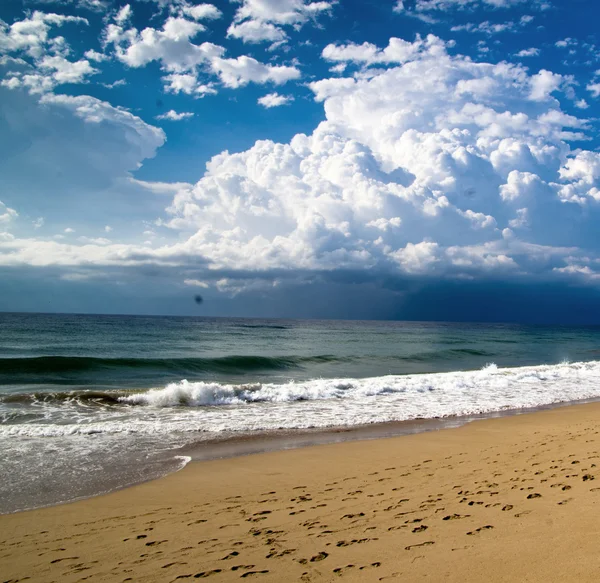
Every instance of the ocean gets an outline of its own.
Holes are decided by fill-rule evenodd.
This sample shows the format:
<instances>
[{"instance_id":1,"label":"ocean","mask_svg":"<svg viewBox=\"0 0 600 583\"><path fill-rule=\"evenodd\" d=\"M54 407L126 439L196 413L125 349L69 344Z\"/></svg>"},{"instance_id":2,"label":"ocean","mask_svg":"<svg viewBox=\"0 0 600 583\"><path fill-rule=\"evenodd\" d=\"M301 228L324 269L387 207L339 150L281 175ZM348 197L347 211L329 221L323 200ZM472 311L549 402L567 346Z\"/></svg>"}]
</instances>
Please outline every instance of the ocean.
<instances>
[{"instance_id":1,"label":"ocean","mask_svg":"<svg viewBox=\"0 0 600 583\"><path fill-rule=\"evenodd\" d=\"M486 324L355 321L282 320L0 313L0 512L10 512L73 500L154 478L181 468L191 459L185 452L229 441L236 445L254 437L305 435L316 430L345 429L384 423L434 419L456 422L474 415L508 412L600 397L600 327L557 327Z\"/></svg>"}]
</instances>

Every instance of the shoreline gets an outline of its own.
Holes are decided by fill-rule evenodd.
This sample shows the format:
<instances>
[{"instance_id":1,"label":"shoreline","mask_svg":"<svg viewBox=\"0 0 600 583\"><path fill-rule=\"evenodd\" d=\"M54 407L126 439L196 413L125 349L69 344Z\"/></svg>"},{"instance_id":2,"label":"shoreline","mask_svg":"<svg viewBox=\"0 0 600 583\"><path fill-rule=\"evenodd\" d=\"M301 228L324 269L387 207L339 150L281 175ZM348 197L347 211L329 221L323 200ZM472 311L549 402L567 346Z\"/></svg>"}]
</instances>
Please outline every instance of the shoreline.
<instances>
[{"instance_id":1,"label":"shoreline","mask_svg":"<svg viewBox=\"0 0 600 583\"><path fill-rule=\"evenodd\" d=\"M286 451L322 445L361 441L367 441L399 437L449 429L455 429L474 422L529 414L556 409L595 403L600 403L600 396L598 398L559 402L533 407L507 409L472 415L460 415L436 418L422 418L410 420L382 422L362 425L322 427L311 429L290 429L249 433L190 443L174 450L179 455L190 458L189 463L228 459L273 452Z\"/></svg>"},{"instance_id":2,"label":"shoreline","mask_svg":"<svg viewBox=\"0 0 600 583\"><path fill-rule=\"evenodd\" d=\"M600 531L597 516L600 500L600 471L599 402L593 402L480 420L454 428L372 440L352 441L187 464L183 470L159 479L100 496L66 504L0 516L0 565L6 580L30 577L30 581L78 581L85 576L100 581L167 581L209 577L216 582L249 577L262 581L384 581L429 579L455 581L596 581L600 563L594 544Z\"/></svg>"},{"instance_id":3,"label":"shoreline","mask_svg":"<svg viewBox=\"0 0 600 583\"><path fill-rule=\"evenodd\" d=\"M131 480L122 485L106 488L99 483L97 490L91 493L50 503L0 512L0 517L61 506L108 495L166 478L181 471L191 464L278 452L290 451L318 446L369 441L402 437L459 428L478 421L533 414L539 412L600 402L600 398L555 403L528 408L506 409L473 415L453 416L429 419L425 418L402 421L396 421L350 426L321 427L312 429L291 429L229 435L213 439L192 441L184 446L174 448L169 456L164 456L161 463L164 468L162 472L153 471L143 479Z\"/></svg>"}]
</instances>

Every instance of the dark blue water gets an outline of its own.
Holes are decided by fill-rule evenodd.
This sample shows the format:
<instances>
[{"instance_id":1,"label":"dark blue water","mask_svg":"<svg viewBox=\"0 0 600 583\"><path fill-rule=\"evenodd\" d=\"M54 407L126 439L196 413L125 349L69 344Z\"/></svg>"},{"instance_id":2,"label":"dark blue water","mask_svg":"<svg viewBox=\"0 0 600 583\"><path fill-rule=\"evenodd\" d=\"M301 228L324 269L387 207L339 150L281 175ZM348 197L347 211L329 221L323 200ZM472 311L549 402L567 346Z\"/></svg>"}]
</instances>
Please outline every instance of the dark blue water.
<instances>
[{"instance_id":1,"label":"dark blue water","mask_svg":"<svg viewBox=\"0 0 600 583\"><path fill-rule=\"evenodd\" d=\"M15 389L23 385L57 385L77 387L153 388L181 379L232 382L248 379L255 381L348 377L355 378L478 369L491 362L503 367L558 363L565 360L576 361L594 360L600 353L600 327L585 328L442 323L264 320L204 318L70 315L0 314L0 387Z\"/></svg>"}]
</instances>

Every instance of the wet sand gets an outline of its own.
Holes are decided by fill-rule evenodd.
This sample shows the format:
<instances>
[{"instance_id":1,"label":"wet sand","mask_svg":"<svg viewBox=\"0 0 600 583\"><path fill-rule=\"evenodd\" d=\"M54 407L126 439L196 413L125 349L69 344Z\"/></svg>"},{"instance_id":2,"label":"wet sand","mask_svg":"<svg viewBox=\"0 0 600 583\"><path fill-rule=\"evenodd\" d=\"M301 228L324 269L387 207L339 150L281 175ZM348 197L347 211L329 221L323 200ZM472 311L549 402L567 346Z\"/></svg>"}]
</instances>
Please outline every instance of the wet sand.
<instances>
[{"instance_id":1,"label":"wet sand","mask_svg":"<svg viewBox=\"0 0 600 583\"><path fill-rule=\"evenodd\" d=\"M600 404L592 403L509 417L477 421L461 427L392 438L350 442L192 463L179 473L104 496L45 509L0 516L0 580L52 582L99 581L181 581L207 578L213 582L247 579L259 582L312 581L597 581L600 577L600 556L597 551L600 528Z\"/></svg>"}]
</instances>

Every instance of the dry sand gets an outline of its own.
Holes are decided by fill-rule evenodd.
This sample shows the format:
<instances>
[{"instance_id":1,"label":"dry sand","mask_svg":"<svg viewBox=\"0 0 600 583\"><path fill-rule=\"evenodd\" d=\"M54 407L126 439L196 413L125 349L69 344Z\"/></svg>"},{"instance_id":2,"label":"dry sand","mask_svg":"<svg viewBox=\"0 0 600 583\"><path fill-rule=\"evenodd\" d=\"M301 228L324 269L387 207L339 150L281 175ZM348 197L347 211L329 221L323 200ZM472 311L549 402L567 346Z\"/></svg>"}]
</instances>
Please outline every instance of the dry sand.
<instances>
[{"instance_id":1,"label":"dry sand","mask_svg":"<svg viewBox=\"0 0 600 583\"><path fill-rule=\"evenodd\" d=\"M79 581L182 581L206 578L215 583L243 579L259 582L316 581L600 581L600 404L586 404L519 416L475 422L461 428L373 441L345 443L191 464L183 471L159 480L100 497L61 506L0 517L0 581L74 582Z\"/></svg>"}]
</instances>

